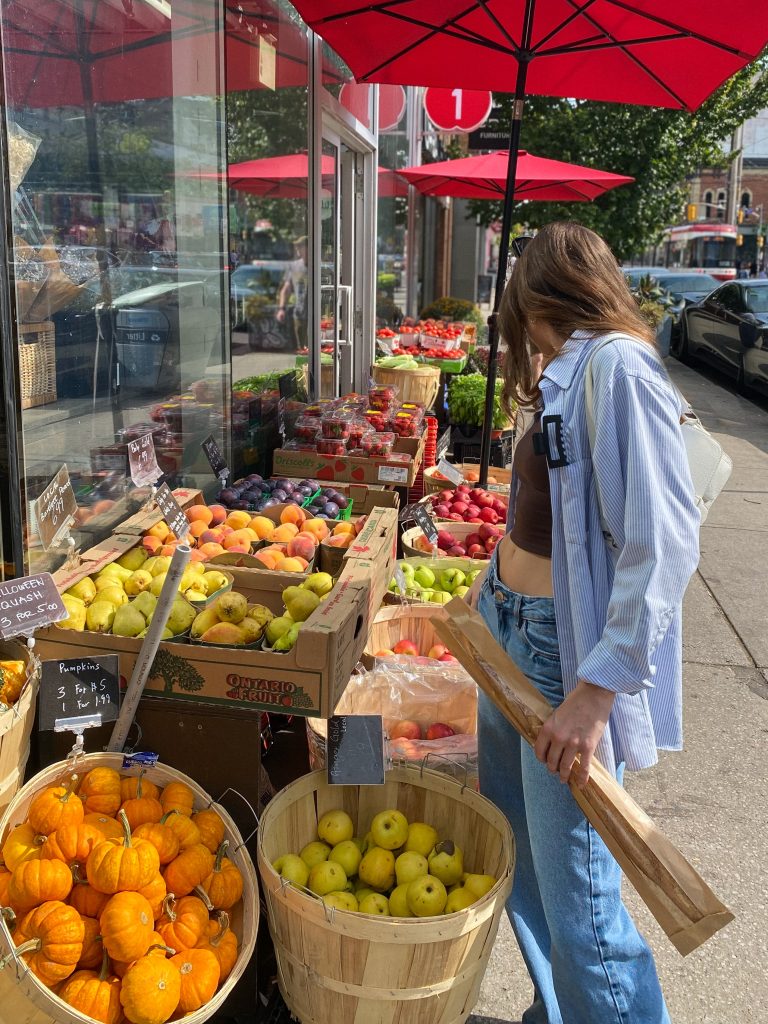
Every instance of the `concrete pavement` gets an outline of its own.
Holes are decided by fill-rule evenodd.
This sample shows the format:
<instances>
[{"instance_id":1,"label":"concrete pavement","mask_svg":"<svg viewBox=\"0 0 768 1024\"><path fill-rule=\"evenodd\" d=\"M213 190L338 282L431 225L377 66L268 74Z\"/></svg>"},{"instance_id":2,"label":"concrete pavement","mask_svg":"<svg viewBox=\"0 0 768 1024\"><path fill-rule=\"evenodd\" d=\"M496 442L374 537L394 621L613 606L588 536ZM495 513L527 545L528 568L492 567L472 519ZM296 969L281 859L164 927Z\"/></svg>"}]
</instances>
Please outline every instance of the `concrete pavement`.
<instances>
[{"instance_id":1,"label":"concrete pavement","mask_svg":"<svg viewBox=\"0 0 768 1024\"><path fill-rule=\"evenodd\" d=\"M685 751L662 755L657 767L627 777L627 789L684 853L736 916L735 921L687 958L680 957L631 888L626 886L626 903L653 948L673 1024L766 1024L768 1020L768 903L764 863L768 846L768 519L768 402L753 403L737 396L714 374L692 370L670 359L672 377L734 461L733 475L701 531L701 563L687 590L684 625ZM530 984L508 923L504 917L472 1024L504 1024L518 1021L530 1000Z\"/></svg>"}]
</instances>

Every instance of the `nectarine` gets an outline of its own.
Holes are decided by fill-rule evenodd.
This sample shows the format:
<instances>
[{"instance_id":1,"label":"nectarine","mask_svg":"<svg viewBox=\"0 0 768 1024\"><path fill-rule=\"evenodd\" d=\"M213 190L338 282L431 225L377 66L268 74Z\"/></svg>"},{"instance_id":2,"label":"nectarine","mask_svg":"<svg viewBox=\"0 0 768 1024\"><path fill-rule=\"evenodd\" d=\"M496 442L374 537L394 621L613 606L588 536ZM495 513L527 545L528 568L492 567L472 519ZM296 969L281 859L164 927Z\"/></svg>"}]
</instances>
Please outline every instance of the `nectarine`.
<instances>
[{"instance_id":1,"label":"nectarine","mask_svg":"<svg viewBox=\"0 0 768 1024\"><path fill-rule=\"evenodd\" d=\"M309 532L315 535L320 542L327 537L330 531L324 519L313 518L306 520L302 527L302 532Z\"/></svg>"},{"instance_id":2,"label":"nectarine","mask_svg":"<svg viewBox=\"0 0 768 1024\"><path fill-rule=\"evenodd\" d=\"M228 509L221 505L216 504L209 506L209 509L212 514L211 525L219 525L225 522L228 513Z\"/></svg>"},{"instance_id":3,"label":"nectarine","mask_svg":"<svg viewBox=\"0 0 768 1024\"><path fill-rule=\"evenodd\" d=\"M249 526L257 535L259 539L270 539L276 528L276 524L268 518L264 516L257 516L250 520Z\"/></svg>"},{"instance_id":4,"label":"nectarine","mask_svg":"<svg viewBox=\"0 0 768 1024\"><path fill-rule=\"evenodd\" d=\"M163 545L161 540L155 536L151 536L147 535L142 538L142 546L152 555L157 554L159 550Z\"/></svg>"},{"instance_id":5,"label":"nectarine","mask_svg":"<svg viewBox=\"0 0 768 1024\"><path fill-rule=\"evenodd\" d=\"M299 557L309 562L314 558L317 541L311 534L300 533L288 542L287 553L289 557Z\"/></svg>"},{"instance_id":6,"label":"nectarine","mask_svg":"<svg viewBox=\"0 0 768 1024\"><path fill-rule=\"evenodd\" d=\"M223 553L225 549L221 544L212 542L205 542L199 546L198 550L206 559L214 557Z\"/></svg>"},{"instance_id":7,"label":"nectarine","mask_svg":"<svg viewBox=\"0 0 768 1024\"><path fill-rule=\"evenodd\" d=\"M296 505L288 505L280 512L280 520L281 524L291 523L300 527L308 517L307 513L303 509Z\"/></svg>"},{"instance_id":8,"label":"nectarine","mask_svg":"<svg viewBox=\"0 0 768 1024\"><path fill-rule=\"evenodd\" d=\"M190 523L199 522L203 522L207 526L213 521L213 514L210 508L205 505L192 505L186 509L185 515Z\"/></svg>"},{"instance_id":9,"label":"nectarine","mask_svg":"<svg viewBox=\"0 0 768 1024\"><path fill-rule=\"evenodd\" d=\"M202 536L202 534L208 531L208 525L202 520L194 520L190 525L188 535L196 539Z\"/></svg>"},{"instance_id":10,"label":"nectarine","mask_svg":"<svg viewBox=\"0 0 768 1024\"><path fill-rule=\"evenodd\" d=\"M247 511L241 510L233 510L227 515L226 523L236 530L246 527L250 522L251 516Z\"/></svg>"},{"instance_id":11,"label":"nectarine","mask_svg":"<svg viewBox=\"0 0 768 1024\"><path fill-rule=\"evenodd\" d=\"M350 522L343 521L336 524L331 532L336 535L347 533L353 536L357 533L356 532L354 524Z\"/></svg>"},{"instance_id":12,"label":"nectarine","mask_svg":"<svg viewBox=\"0 0 768 1024\"><path fill-rule=\"evenodd\" d=\"M152 536L157 538L163 543L169 536L171 532L167 524L164 520L161 520L145 531L145 536Z\"/></svg>"},{"instance_id":13,"label":"nectarine","mask_svg":"<svg viewBox=\"0 0 768 1024\"><path fill-rule=\"evenodd\" d=\"M222 528L208 528L200 535L199 539L202 544L211 543L223 544L226 535L224 533Z\"/></svg>"},{"instance_id":14,"label":"nectarine","mask_svg":"<svg viewBox=\"0 0 768 1024\"><path fill-rule=\"evenodd\" d=\"M302 572L306 569L307 563L302 559L289 557L283 560L283 561L279 567L280 571L289 572Z\"/></svg>"},{"instance_id":15,"label":"nectarine","mask_svg":"<svg viewBox=\"0 0 768 1024\"><path fill-rule=\"evenodd\" d=\"M292 523L286 523L277 527L272 535L272 540L280 542L288 542L299 533L298 527Z\"/></svg>"}]
</instances>

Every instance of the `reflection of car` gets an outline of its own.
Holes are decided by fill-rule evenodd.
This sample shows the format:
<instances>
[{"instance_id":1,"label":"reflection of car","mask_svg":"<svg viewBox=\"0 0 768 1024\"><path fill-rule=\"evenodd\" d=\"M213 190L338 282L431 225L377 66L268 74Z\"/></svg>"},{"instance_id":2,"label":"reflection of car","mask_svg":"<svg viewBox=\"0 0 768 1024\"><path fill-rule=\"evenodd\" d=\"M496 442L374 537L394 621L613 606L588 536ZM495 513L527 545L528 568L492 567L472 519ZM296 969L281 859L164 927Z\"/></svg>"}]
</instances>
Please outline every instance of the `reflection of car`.
<instances>
[{"instance_id":1,"label":"reflection of car","mask_svg":"<svg viewBox=\"0 0 768 1024\"><path fill-rule=\"evenodd\" d=\"M675 318L672 323L671 334L672 342L679 334L682 312L687 308L698 303L722 283L709 274L670 270L661 273L652 275L653 279L664 289L669 292L675 304L674 308Z\"/></svg>"},{"instance_id":2,"label":"reflection of car","mask_svg":"<svg viewBox=\"0 0 768 1024\"><path fill-rule=\"evenodd\" d=\"M640 266L636 267L621 267L622 271L629 282L631 288L637 288L642 278L649 276L656 277L667 273L667 269L660 266Z\"/></svg>"},{"instance_id":3,"label":"reflection of car","mask_svg":"<svg viewBox=\"0 0 768 1024\"><path fill-rule=\"evenodd\" d=\"M710 363L736 379L739 390L745 390L754 387L768 392L768 280L742 280L725 283L699 303L686 309L679 338L673 349L674 354L684 360L695 361L700 359Z\"/></svg>"},{"instance_id":4,"label":"reflection of car","mask_svg":"<svg viewBox=\"0 0 768 1024\"><path fill-rule=\"evenodd\" d=\"M240 266L231 274L230 283L231 329L253 328L256 335L262 335L265 343L269 341L269 336L275 335L274 341L281 347L285 339L285 331L275 320L278 304L278 296L290 261L276 260L264 260ZM292 331L286 335L292 338Z\"/></svg>"}]
</instances>

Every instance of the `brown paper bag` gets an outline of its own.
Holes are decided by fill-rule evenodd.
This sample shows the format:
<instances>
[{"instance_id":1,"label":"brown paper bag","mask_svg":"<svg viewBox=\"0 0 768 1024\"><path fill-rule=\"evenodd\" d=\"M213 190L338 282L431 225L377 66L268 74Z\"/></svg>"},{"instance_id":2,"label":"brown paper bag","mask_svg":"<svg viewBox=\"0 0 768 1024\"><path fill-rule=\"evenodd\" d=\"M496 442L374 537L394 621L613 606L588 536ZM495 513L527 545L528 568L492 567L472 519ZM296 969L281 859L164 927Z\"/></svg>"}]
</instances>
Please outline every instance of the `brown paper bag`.
<instances>
[{"instance_id":1,"label":"brown paper bag","mask_svg":"<svg viewBox=\"0 0 768 1024\"><path fill-rule=\"evenodd\" d=\"M593 760L588 781L583 790L571 785L571 791L582 809L673 944L682 955L690 953L733 919L733 915L716 896L683 855L597 760ZM448 619L433 619L434 629L489 698L493 701L526 741L533 745L544 720L553 712L551 706L495 641L481 618L460 598L444 606Z\"/></svg>"}]
</instances>

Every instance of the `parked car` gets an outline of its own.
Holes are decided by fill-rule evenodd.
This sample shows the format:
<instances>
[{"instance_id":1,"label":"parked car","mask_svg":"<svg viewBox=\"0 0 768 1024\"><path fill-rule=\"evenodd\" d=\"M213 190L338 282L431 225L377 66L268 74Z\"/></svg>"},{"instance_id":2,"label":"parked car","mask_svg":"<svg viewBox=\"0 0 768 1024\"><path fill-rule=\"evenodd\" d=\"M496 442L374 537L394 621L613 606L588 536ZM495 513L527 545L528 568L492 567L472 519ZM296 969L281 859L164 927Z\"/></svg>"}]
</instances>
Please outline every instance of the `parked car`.
<instances>
[{"instance_id":1,"label":"parked car","mask_svg":"<svg viewBox=\"0 0 768 1024\"><path fill-rule=\"evenodd\" d=\"M637 288L640 282L646 276L657 277L668 272L666 267L658 266L638 266L636 267L623 267L621 268L631 288Z\"/></svg>"},{"instance_id":2,"label":"parked car","mask_svg":"<svg viewBox=\"0 0 768 1024\"><path fill-rule=\"evenodd\" d=\"M258 333L268 336L274 335L273 343L266 347L282 347L288 337L292 337L292 333L287 333L275 319L278 305L278 295L290 262L285 260L260 260L239 266L230 276L231 325L233 330L244 330L249 324L256 327Z\"/></svg>"},{"instance_id":3,"label":"parked car","mask_svg":"<svg viewBox=\"0 0 768 1024\"><path fill-rule=\"evenodd\" d=\"M735 379L740 392L754 388L768 394L768 280L738 280L723 284L697 305L691 305L684 311L681 330L672 352L684 361L694 362L700 360L709 363Z\"/></svg>"}]
</instances>

